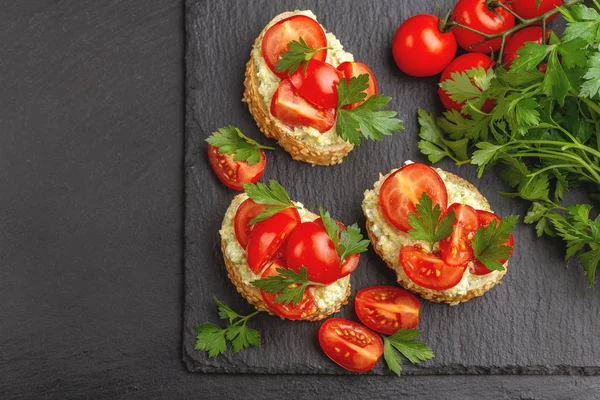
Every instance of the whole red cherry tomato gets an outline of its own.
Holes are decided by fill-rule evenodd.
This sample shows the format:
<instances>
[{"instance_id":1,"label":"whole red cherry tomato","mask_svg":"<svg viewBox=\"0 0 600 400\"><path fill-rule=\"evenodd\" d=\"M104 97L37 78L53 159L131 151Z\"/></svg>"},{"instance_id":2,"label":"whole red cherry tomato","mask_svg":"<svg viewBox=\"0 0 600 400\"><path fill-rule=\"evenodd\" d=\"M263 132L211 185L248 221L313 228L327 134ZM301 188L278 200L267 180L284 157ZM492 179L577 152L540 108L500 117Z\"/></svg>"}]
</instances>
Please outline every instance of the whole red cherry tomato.
<instances>
[{"instance_id":1,"label":"whole red cherry tomato","mask_svg":"<svg viewBox=\"0 0 600 400\"><path fill-rule=\"evenodd\" d=\"M318 107L325 108L337 108L338 100L337 86L343 74L330 64L317 60L312 59L308 62L306 70L301 67L288 77L300 95L313 104Z\"/></svg>"},{"instance_id":2,"label":"whole red cherry tomato","mask_svg":"<svg viewBox=\"0 0 600 400\"><path fill-rule=\"evenodd\" d=\"M419 14L408 19L401 24L395 34L392 43L392 53L397 66L405 73L412 76L421 77L436 75L441 72L449 64L456 54L457 46L455 37L453 33L440 31L440 21L436 16L425 14Z\"/></svg>"},{"instance_id":3,"label":"whole red cherry tomato","mask_svg":"<svg viewBox=\"0 0 600 400\"><path fill-rule=\"evenodd\" d=\"M336 318L330 318L321 325L318 336L320 345L327 356L336 363L347 370L358 372L364 372L372 369L383 353L383 342L379 335L378 335L362 325L352 321Z\"/></svg>"},{"instance_id":4,"label":"whole red cherry tomato","mask_svg":"<svg viewBox=\"0 0 600 400\"><path fill-rule=\"evenodd\" d=\"M480 53L468 53L460 56L451 62L441 75L440 82L441 83L451 78L451 74L455 72L461 73L474 68L483 67L486 71L495 64L493 60L487 55ZM464 102L458 103L451 99L447 92L440 87L438 90L438 94L442 103L447 110L454 110L461 111ZM492 99L486 101L481 110L486 113L492 110L494 103Z\"/></svg>"},{"instance_id":5,"label":"whole red cherry tomato","mask_svg":"<svg viewBox=\"0 0 600 400\"><path fill-rule=\"evenodd\" d=\"M488 8L486 0L459 0L452 13L452 19L456 22L486 34L494 34L502 32L512 28L515 24L515 20L514 16L504 9L500 7L493 9ZM457 26L452 29L459 45L466 51L488 53L499 50L501 43L501 38L492 39L475 46L474 45L485 39L482 35L478 34ZM507 7L511 6L507 0L501 0Z\"/></svg>"},{"instance_id":6,"label":"whole red cherry tomato","mask_svg":"<svg viewBox=\"0 0 600 400\"><path fill-rule=\"evenodd\" d=\"M243 190L242 183L254 183L259 180L263 173L266 165L266 157L263 150L260 148L260 158L259 162L253 165L249 165L246 161L233 161L233 155L220 153L218 148L209 144L208 147L209 162L213 170L221 182L231 189L238 190Z\"/></svg>"},{"instance_id":7,"label":"whole red cherry tomato","mask_svg":"<svg viewBox=\"0 0 600 400\"><path fill-rule=\"evenodd\" d=\"M506 65L506 69L509 70L512 64L519 56L518 51L526 42L543 43L542 36L542 27L536 26L531 26L518 31L509 37L505 44L503 55L503 61ZM547 39L550 33L550 30L546 31Z\"/></svg>"},{"instance_id":8,"label":"whole red cherry tomato","mask_svg":"<svg viewBox=\"0 0 600 400\"><path fill-rule=\"evenodd\" d=\"M563 0L540 0L539 7L537 5L537 0L518 0L511 3L512 9L520 16L525 19L531 19L541 15L563 4ZM558 11L552 15L547 19L547 23L558 16L559 12Z\"/></svg>"},{"instance_id":9,"label":"whole red cherry tomato","mask_svg":"<svg viewBox=\"0 0 600 400\"><path fill-rule=\"evenodd\" d=\"M303 267L306 267L309 280L326 284L329 284L341 278L341 272L340 259L332 241L325 230L315 222L304 222L295 228L288 240L286 252L286 262L289 268L297 272Z\"/></svg>"}]
</instances>

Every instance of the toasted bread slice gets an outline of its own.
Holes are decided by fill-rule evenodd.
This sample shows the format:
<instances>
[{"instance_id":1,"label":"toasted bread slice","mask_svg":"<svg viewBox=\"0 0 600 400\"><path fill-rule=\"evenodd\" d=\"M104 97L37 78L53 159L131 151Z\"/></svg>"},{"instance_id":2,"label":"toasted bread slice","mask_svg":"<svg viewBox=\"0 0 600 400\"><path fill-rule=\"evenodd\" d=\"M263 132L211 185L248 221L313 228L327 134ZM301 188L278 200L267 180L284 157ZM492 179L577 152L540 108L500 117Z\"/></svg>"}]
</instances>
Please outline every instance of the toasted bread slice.
<instances>
[{"instance_id":1,"label":"toasted bread slice","mask_svg":"<svg viewBox=\"0 0 600 400\"><path fill-rule=\"evenodd\" d=\"M373 189L365 191L365 198L362 205L366 220L366 227L369 238L376 252L385 262L387 266L396 272L398 283L406 289L411 291L432 302L441 302L453 305L461 303L482 295L491 288L500 283L501 278L507 273L508 261L504 264L504 271L494 271L480 277L469 272L470 264L460 283L453 288L446 290L434 290L421 287L410 280L404 272L399 260L399 249L401 241L411 240L406 233L399 231L387 221L381 210L378 200L380 186L393 171L376 181ZM477 209L491 211L489 204L484 196L469 182L451 173L436 169L448 187L449 204L456 202L468 204ZM459 191L465 193L466 201L460 201L456 194L451 192L451 189L460 189Z\"/></svg>"},{"instance_id":2,"label":"toasted bread slice","mask_svg":"<svg viewBox=\"0 0 600 400\"><path fill-rule=\"evenodd\" d=\"M316 165L332 165L341 163L346 155L353 149L354 145L346 142L336 136L336 140L328 144L317 144L306 140L301 136L296 135L294 130L286 126L273 117L270 111L270 106L259 92L261 81L259 77L259 67L255 61L255 57L262 58L260 50L263 37L268 28L279 21L294 15L300 14L314 16L309 12L284 12L271 20L256 39L246 67L244 84L245 88L243 99L247 104L259 128L266 137L275 139L294 159ZM335 126L325 134L331 135L335 130ZM263 73L272 74L272 78L278 79L270 70Z\"/></svg>"},{"instance_id":3,"label":"toasted bread slice","mask_svg":"<svg viewBox=\"0 0 600 400\"><path fill-rule=\"evenodd\" d=\"M244 250L237 241L233 225L236 212L241 203L249 197L244 193L238 195L233 199L224 216L220 232L221 238L221 248L228 275L239 293L258 310L266 312L272 315L278 315L271 311L264 301L259 289L249 283L260 277L252 273L247 264ZM318 288L310 288L319 308L318 312L307 316L302 320L315 321L323 319L340 310L342 306L347 304L351 289L349 275L327 286ZM318 219L317 215L307 210L303 209L300 214L303 222Z\"/></svg>"}]
</instances>

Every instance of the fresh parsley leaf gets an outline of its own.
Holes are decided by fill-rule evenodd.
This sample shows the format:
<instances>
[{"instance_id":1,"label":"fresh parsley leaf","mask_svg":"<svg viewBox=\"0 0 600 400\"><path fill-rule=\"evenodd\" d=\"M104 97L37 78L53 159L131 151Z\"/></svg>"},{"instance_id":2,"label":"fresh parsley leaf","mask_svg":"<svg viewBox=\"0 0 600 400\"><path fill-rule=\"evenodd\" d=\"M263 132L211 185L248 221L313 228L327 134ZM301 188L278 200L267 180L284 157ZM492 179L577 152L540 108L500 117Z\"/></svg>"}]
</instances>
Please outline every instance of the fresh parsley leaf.
<instances>
[{"instance_id":1,"label":"fresh parsley leaf","mask_svg":"<svg viewBox=\"0 0 600 400\"><path fill-rule=\"evenodd\" d=\"M487 165L493 161L496 157L497 152L502 149L503 146L499 145L495 145L491 143L487 142L480 142L475 146L479 149L473 153L472 164L479 165L478 173L478 177L481 177Z\"/></svg>"},{"instance_id":2,"label":"fresh parsley leaf","mask_svg":"<svg viewBox=\"0 0 600 400\"><path fill-rule=\"evenodd\" d=\"M584 253L579 256L579 259L582 264L588 280L588 286L593 287L595 280L595 275L598 265L600 262L600 247L596 247L591 250Z\"/></svg>"},{"instance_id":3,"label":"fresh parsley leaf","mask_svg":"<svg viewBox=\"0 0 600 400\"><path fill-rule=\"evenodd\" d=\"M548 60L548 64L546 74L544 81L544 91L547 95L555 98L561 106L564 105L565 98L568 93L571 86L568 78L563 69L558 57L557 51L552 51Z\"/></svg>"},{"instance_id":4,"label":"fresh parsley leaf","mask_svg":"<svg viewBox=\"0 0 600 400\"><path fill-rule=\"evenodd\" d=\"M510 72L528 71L537 69L538 65L543 62L548 55L553 50L554 46L531 42L525 42L525 44L517 50L519 57L514 60L510 68Z\"/></svg>"},{"instance_id":5,"label":"fresh parsley leaf","mask_svg":"<svg viewBox=\"0 0 600 400\"><path fill-rule=\"evenodd\" d=\"M368 87L369 74L362 74L356 77L352 77L348 82L345 78L341 79L337 86L338 92L338 105L336 123L336 133L344 140L352 144L359 145L361 141L361 136L371 140L377 141L382 140L383 135L390 135L395 131L403 129L403 124L401 120L396 118L397 112L382 110L389 102L392 98L381 95L373 95L365 100L366 95L364 92ZM349 110L341 107L358 102L363 102L358 106Z\"/></svg>"},{"instance_id":6,"label":"fresh parsley leaf","mask_svg":"<svg viewBox=\"0 0 600 400\"><path fill-rule=\"evenodd\" d=\"M499 225L494 218L487 226L479 228L474 237L472 243L473 253L474 259L478 260L490 270L496 270L500 271L505 270L503 266L498 260L508 259L512 247L504 245L509 238L511 232L515 227L518 220L518 216L509 216L502 219Z\"/></svg>"},{"instance_id":7,"label":"fresh parsley leaf","mask_svg":"<svg viewBox=\"0 0 600 400\"><path fill-rule=\"evenodd\" d=\"M596 51L590 58L589 63L589 68L583 76L584 81L581 86L580 91L580 95L583 97L592 98L597 97L600 93L600 51Z\"/></svg>"},{"instance_id":8,"label":"fresh parsley leaf","mask_svg":"<svg viewBox=\"0 0 600 400\"><path fill-rule=\"evenodd\" d=\"M563 42L567 42L578 39L582 39L591 44L600 42L600 17L597 11L592 8L580 4L576 4L571 8L568 16L563 13L568 22L561 39Z\"/></svg>"},{"instance_id":9,"label":"fresh parsley leaf","mask_svg":"<svg viewBox=\"0 0 600 400\"><path fill-rule=\"evenodd\" d=\"M237 127L230 126L220 128L205 140L211 145L218 148L220 153L233 155L233 161L246 161L250 165L254 165L260 161L260 149L275 150L272 147L264 146L246 136Z\"/></svg>"},{"instance_id":10,"label":"fresh parsley leaf","mask_svg":"<svg viewBox=\"0 0 600 400\"><path fill-rule=\"evenodd\" d=\"M270 217L275 214L288 208L300 208L294 205L293 205L285 189L275 180L269 180L269 186L259 182L255 184L247 183L242 184L247 195L255 202L259 204L270 205L265 210L260 213L250 221L250 224L254 224Z\"/></svg>"},{"instance_id":11,"label":"fresh parsley leaf","mask_svg":"<svg viewBox=\"0 0 600 400\"><path fill-rule=\"evenodd\" d=\"M320 215L328 235L333 242L339 257L340 257L340 264L350 255L367 251L370 241L364 238L357 224L353 224L340 232L340 227L330 215L329 212L324 211L322 207L320 207Z\"/></svg>"},{"instance_id":12,"label":"fresh parsley leaf","mask_svg":"<svg viewBox=\"0 0 600 400\"><path fill-rule=\"evenodd\" d=\"M278 275L271 276L250 282L253 286L266 292L276 295L275 302L278 303L299 305L302 300L304 293L307 287L312 285L317 286L323 286L322 283L313 282L309 280L306 267L301 267L299 272L284 268L276 268Z\"/></svg>"},{"instance_id":13,"label":"fresh parsley leaf","mask_svg":"<svg viewBox=\"0 0 600 400\"><path fill-rule=\"evenodd\" d=\"M308 64L308 62L312 57L313 55L322 50L328 49L326 48L328 47L314 48L309 47L301 36L298 41L294 40L288 43L289 50L281 54L280 58L275 67L275 71L280 72L288 71L288 74L293 74L300 66L304 65L304 71L305 75Z\"/></svg>"},{"instance_id":14,"label":"fresh parsley leaf","mask_svg":"<svg viewBox=\"0 0 600 400\"><path fill-rule=\"evenodd\" d=\"M202 351L207 352L210 358L223 354L227 348L227 340L231 343L234 352L238 352L246 348L253 346L261 346L260 335L258 331L247 326L247 321L260 312L256 311L246 316L239 315L224 303L215 297L214 299L217 305L220 319L229 319L229 325L226 327L221 327L213 323L207 322L193 327L197 332L195 347L196 351Z\"/></svg>"},{"instance_id":15,"label":"fresh parsley leaf","mask_svg":"<svg viewBox=\"0 0 600 400\"><path fill-rule=\"evenodd\" d=\"M468 159L467 153L467 149L469 138L464 138L454 141L444 139L444 136L439 126L437 126L435 118L433 115L422 109L417 110L418 120L420 127L419 135L421 139L418 144L419 148L423 154L427 155L430 162L435 163L445 157L449 157L456 162L463 161Z\"/></svg>"},{"instance_id":16,"label":"fresh parsley leaf","mask_svg":"<svg viewBox=\"0 0 600 400\"><path fill-rule=\"evenodd\" d=\"M430 347L423 342L415 340L420 333L419 329L401 329L390 336L382 336L384 344L384 358L390 370L398 375L401 373L401 359L398 355L395 350L399 352L408 360L414 364L434 358L434 355Z\"/></svg>"},{"instance_id":17,"label":"fresh parsley leaf","mask_svg":"<svg viewBox=\"0 0 600 400\"><path fill-rule=\"evenodd\" d=\"M412 240L421 240L430 243L430 249L433 248L434 244L447 237L451 234L456 217L453 209L440 220L440 217L442 213L439 204L433 205L432 200L425 191L423 192L416 207L416 213L409 212L409 222L412 229L408 232Z\"/></svg>"}]
</instances>

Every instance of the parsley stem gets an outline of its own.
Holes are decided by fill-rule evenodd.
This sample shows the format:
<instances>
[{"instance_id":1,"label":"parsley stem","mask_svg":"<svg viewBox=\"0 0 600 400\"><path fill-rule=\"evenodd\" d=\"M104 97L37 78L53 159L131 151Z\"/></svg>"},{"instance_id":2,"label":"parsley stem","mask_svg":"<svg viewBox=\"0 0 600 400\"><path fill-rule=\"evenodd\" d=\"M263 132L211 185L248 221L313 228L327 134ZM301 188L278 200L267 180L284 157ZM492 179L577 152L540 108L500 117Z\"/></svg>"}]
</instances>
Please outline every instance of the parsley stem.
<instances>
[{"instance_id":1,"label":"parsley stem","mask_svg":"<svg viewBox=\"0 0 600 400\"><path fill-rule=\"evenodd\" d=\"M588 170L592 176L591 181L596 184L600 185L600 176L598 172L590 165L578 156L574 154L564 153L546 150L538 153L533 152L529 153L525 152L514 154L513 157L521 158L522 157L533 157L550 159L554 160L559 159L568 159L576 161L584 168Z\"/></svg>"},{"instance_id":2,"label":"parsley stem","mask_svg":"<svg viewBox=\"0 0 600 400\"><path fill-rule=\"evenodd\" d=\"M256 311L246 316L240 316L240 318L235 322L230 325L234 326L239 325L242 321L244 324L245 325L247 321L248 320L261 312L262 311Z\"/></svg>"}]
</instances>

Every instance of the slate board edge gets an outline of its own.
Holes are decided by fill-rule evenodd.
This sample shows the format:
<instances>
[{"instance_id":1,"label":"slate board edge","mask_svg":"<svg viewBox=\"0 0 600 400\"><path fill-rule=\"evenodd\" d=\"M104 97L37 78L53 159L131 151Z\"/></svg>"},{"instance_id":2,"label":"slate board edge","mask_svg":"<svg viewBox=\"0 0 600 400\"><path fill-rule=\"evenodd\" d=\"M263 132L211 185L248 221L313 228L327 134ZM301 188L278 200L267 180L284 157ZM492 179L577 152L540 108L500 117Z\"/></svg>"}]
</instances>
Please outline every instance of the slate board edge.
<instances>
[{"instance_id":1,"label":"slate board edge","mask_svg":"<svg viewBox=\"0 0 600 400\"><path fill-rule=\"evenodd\" d=\"M189 296L188 270L192 268L188 261L188 247L192 242L190 238L195 236L191 231L193 224L188 223L189 213L188 201L198 200L189 197L188 185L192 185L197 163L190 157L193 152L188 153L190 140L199 129L199 125L194 116L195 104L193 93L198 86L193 73L193 59L198 56L195 52L196 37L188 37L192 32L189 28L194 18L194 6L199 0L186 0L185 14L185 65L186 71L185 94L186 98L185 137L185 206L185 233L184 250L185 290L184 321L187 320L188 310L192 307L188 304ZM415 376L440 375L567 375L600 376L600 367L592 366L557 365L503 366L468 366L457 364L435 367L414 367L410 365L405 366L410 368L402 373L406 375ZM295 367L292 372L276 367L251 367L236 365L235 371L222 367L199 362L190 355L190 351L194 352L193 346L194 332L187 332L184 324L182 354L184 363L190 372L211 373L273 374L313 375L317 374L326 375L343 375L352 373L339 368L330 369L312 368L308 366ZM368 375L389 375L388 371L383 368L377 368Z\"/></svg>"}]
</instances>

